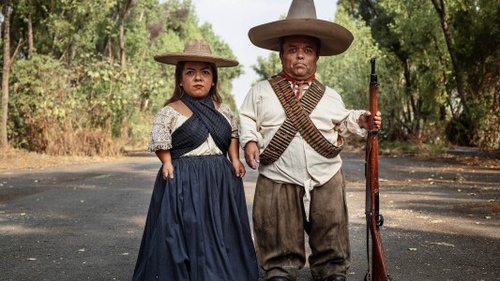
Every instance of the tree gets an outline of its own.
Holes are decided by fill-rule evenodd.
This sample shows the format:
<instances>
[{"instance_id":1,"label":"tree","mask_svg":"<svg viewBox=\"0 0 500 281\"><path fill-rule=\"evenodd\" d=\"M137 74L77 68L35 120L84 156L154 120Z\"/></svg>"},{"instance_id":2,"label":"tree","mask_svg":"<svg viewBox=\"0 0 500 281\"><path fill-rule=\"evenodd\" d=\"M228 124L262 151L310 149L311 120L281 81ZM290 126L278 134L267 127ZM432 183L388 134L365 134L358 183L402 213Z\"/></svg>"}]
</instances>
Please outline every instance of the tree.
<instances>
[{"instance_id":1,"label":"tree","mask_svg":"<svg viewBox=\"0 0 500 281\"><path fill-rule=\"evenodd\" d=\"M449 123L447 133L449 138L457 144L477 146L486 149L500 149L500 129L497 125L500 121L500 85L497 80L500 75L500 51L498 47L500 43L500 6L496 3L486 0L463 0L458 2L452 1L445 1L448 14L449 31L457 58L457 64L463 72L465 101L455 90L456 100L466 102L467 110L462 110L462 106L458 106L458 110Z\"/></svg>"},{"instance_id":2,"label":"tree","mask_svg":"<svg viewBox=\"0 0 500 281\"><path fill-rule=\"evenodd\" d=\"M2 102L1 109L2 112L0 128L0 148L8 148L9 146L7 135L8 110L9 94L9 83L10 71L13 60L11 57L10 38L10 25L11 11L10 0L3 0L2 13L4 18L2 28L3 26L3 57L2 80ZM16 48L16 54L18 48Z\"/></svg>"},{"instance_id":3,"label":"tree","mask_svg":"<svg viewBox=\"0 0 500 281\"><path fill-rule=\"evenodd\" d=\"M341 0L339 6L345 8L354 20L363 19L371 30L371 35L386 56L398 58L399 64L385 65L393 77L402 77L400 86L396 78L391 87L400 87L400 92L404 94L400 100L400 109L392 108L391 117L397 119L391 128L394 138L401 140L411 139L421 142L431 142L446 135L452 143L470 145L475 137L482 129L478 130L479 124L490 124L495 122L479 122L484 115L483 108L491 108L493 96L485 93L492 90L471 92L471 85L484 85L479 81L492 81L484 78L492 76L498 56L498 29L486 27L498 20L499 7L489 1L481 1L465 0L461 1L427 0L404 1L386 0ZM487 41L484 33L490 29ZM476 97L486 97L483 102ZM450 122L446 131L444 124ZM484 70L480 74L477 69Z\"/></svg>"},{"instance_id":4,"label":"tree","mask_svg":"<svg viewBox=\"0 0 500 281\"><path fill-rule=\"evenodd\" d=\"M10 75L10 80L4 79L2 89L15 93L2 105L8 108L7 117L2 120L6 123L6 138L13 147L52 154L80 154L89 155L118 153L125 143L144 144L153 116L163 106L165 101L172 93L174 81L174 68L157 63L152 59L154 55L169 51L182 51L185 42L191 38L203 37L211 44L214 53L234 58L232 51L213 31L209 24L199 25L191 1L125 0L27 0L11 3L14 12L10 15L10 35L3 34L8 40L1 42L3 48L11 47L4 43L19 42L14 55L4 56L4 63L10 61L12 67L10 73L4 70L1 75ZM221 69L219 73L219 90L224 101L235 110L230 81L241 74L242 67Z\"/></svg>"},{"instance_id":5,"label":"tree","mask_svg":"<svg viewBox=\"0 0 500 281\"><path fill-rule=\"evenodd\" d=\"M281 71L281 62L279 58L279 54L275 52L273 52L269 54L267 58L266 58L259 56L257 59L257 64L253 65L252 64L252 69L258 74L259 78L258 80L264 80L271 76L275 75Z\"/></svg>"},{"instance_id":6,"label":"tree","mask_svg":"<svg viewBox=\"0 0 500 281\"><path fill-rule=\"evenodd\" d=\"M454 45L452 41L451 33L449 29L450 26L448 20L448 16L447 11L444 0L431 0L432 3L439 17L441 24L442 29L446 44L451 60L454 70L457 87L457 91L461 99L462 104L465 112L468 114L468 109L467 102L465 94L463 78L463 74L457 58L455 49Z\"/></svg>"}]
</instances>

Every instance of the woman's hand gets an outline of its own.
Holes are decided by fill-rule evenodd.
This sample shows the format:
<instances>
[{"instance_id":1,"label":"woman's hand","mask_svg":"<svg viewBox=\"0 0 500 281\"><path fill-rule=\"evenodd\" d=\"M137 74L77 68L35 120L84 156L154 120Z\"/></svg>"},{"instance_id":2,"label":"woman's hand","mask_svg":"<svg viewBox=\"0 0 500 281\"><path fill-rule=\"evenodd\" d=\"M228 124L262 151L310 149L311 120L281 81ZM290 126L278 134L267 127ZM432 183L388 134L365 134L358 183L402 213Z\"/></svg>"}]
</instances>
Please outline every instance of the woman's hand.
<instances>
[{"instance_id":1,"label":"woman's hand","mask_svg":"<svg viewBox=\"0 0 500 281\"><path fill-rule=\"evenodd\" d=\"M164 181L168 178L174 179L174 168L172 162L171 155L169 150L156 150L155 153L162 163L162 174Z\"/></svg>"},{"instance_id":2,"label":"woman's hand","mask_svg":"<svg viewBox=\"0 0 500 281\"><path fill-rule=\"evenodd\" d=\"M166 162L168 163L164 163L162 167L162 171L163 179L165 180L168 178L173 179L174 177L174 168L171 162Z\"/></svg>"},{"instance_id":3,"label":"woman's hand","mask_svg":"<svg viewBox=\"0 0 500 281\"><path fill-rule=\"evenodd\" d=\"M238 159L237 160L233 160L232 163L233 169L237 177L241 177L242 179L246 173L245 167L244 166L242 162Z\"/></svg>"}]
</instances>

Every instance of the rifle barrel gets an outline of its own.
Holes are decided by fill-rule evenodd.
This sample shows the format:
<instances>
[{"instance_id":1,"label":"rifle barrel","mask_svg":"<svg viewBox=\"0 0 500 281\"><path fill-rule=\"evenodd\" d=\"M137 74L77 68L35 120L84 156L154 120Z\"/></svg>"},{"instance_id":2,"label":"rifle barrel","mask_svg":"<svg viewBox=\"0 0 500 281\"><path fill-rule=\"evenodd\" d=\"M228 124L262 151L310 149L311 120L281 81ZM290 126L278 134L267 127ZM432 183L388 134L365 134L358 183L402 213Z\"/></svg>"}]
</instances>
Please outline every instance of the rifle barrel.
<instances>
[{"instance_id":1,"label":"rifle barrel","mask_svg":"<svg viewBox=\"0 0 500 281\"><path fill-rule=\"evenodd\" d=\"M369 231L368 232L371 239L371 266L368 275L371 281L385 281L390 280L387 271L387 267L382 244L379 228L383 223L383 217L379 213L379 187L378 164L378 131L374 123L374 117L378 111L378 79L375 70L375 58L371 59L371 68L369 94L369 109L371 113L369 124L370 124L369 132L366 145L366 176L367 188L366 192L367 208L366 212Z\"/></svg>"}]
</instances>

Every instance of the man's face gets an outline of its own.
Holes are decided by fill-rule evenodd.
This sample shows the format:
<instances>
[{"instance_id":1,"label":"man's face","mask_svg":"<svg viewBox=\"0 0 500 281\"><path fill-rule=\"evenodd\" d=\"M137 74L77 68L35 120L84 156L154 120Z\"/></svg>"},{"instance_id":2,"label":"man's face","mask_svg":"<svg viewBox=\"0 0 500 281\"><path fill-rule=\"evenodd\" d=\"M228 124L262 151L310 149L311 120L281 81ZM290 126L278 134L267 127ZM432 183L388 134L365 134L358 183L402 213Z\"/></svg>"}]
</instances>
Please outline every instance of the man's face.
<instances>
[{"instance_id":1,"label":"man's face","mask_svg":"<svg viewBox=\"0 0 500 281\"><path fill-rule=\"evenodd\" d=\"M282 52L280 52L280 58L284 72L291 77L297 80L305 80L315 74L319 57L317 50L317 42L313 38L306 36L290 36L284 38Z\"/></svg>"}]
</instances>

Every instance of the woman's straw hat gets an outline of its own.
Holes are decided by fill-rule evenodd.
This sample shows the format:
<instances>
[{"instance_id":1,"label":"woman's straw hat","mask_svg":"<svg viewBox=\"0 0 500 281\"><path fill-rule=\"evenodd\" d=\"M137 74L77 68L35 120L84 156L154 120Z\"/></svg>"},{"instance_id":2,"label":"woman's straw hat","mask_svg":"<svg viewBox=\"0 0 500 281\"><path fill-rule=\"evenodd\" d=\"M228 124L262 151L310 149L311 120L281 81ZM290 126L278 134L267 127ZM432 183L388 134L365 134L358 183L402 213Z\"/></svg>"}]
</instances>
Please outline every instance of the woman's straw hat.
<instances>
[{"instance_id":1,"label":"woman's straw hat","mask_svg":"<svg viewBox=\"0 0 500 281\"><path fill-rule=\"evenodd\" d=\"M192 61L214 63L218 67L228 67L237 66L239 63L235 60L229 59L213 54L208 44L205 40L201 39L192 39L186 43L185 47L183 52L172 52L166 53L159 55L154 56L155 60L161 63L175 65L179 62L184 61Z\"/></svg>"},{"instance_id":2,"label":"woman's straw hat","mask_svg":"<svg viewBox=\"0 0 500 281\"><path fill-rule=\"evenodd\" d=\"M287 15L285 19L272 22L256 26L250 29L248 33L251 42L255 45L262 48L274 51L279 51L280 38L287 36L302 35L314 37L321 41L321 49L319 55L324 56L337 55L342 53L348 49L353 40L353 36L350 31L342 26L332 22L317 19L316 12L313 0L293 0Z\"/></svg>"}]
</instances>

